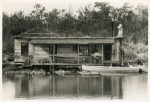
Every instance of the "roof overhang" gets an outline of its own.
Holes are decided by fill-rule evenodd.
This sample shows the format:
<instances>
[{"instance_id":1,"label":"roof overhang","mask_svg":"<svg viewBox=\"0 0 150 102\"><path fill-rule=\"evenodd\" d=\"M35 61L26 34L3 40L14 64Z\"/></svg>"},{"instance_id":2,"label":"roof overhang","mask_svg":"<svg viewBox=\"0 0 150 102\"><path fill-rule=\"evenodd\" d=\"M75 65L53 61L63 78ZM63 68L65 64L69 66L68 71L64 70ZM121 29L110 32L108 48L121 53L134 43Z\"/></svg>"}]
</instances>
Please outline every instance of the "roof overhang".
<instances>
[{"instance_id":1,"label":"roof overhang","mask_svg":"<svg viewBox=\"0 0 150 102\"><path fill-rule=\"evenodd\" d=\"M36 43L45 44L52 44L50 43L57 44L91 44L89 43L94 44L96 43L99 44L101 43L102 44L106 43L104 44L113 44L114 42L114 38L108 38L104 37L106 38L102 38L90 37L91 38L80 37L76 38L72 37L67 38L65 37L62 37L58 38L46 38L34 39L30 39L30 43L38 44Z\"/></svg>"}]
</instances>

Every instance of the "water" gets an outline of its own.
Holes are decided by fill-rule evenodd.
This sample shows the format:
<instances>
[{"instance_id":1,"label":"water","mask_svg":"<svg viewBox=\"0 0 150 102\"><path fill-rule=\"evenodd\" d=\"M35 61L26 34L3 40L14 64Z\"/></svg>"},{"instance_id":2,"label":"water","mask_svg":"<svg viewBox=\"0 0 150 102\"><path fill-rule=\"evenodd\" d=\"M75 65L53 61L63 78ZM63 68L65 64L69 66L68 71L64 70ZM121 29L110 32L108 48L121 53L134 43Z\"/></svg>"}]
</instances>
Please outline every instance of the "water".
<instances>
[{"instance_id":1,"label":"water","mask_svg":"<svg viewBox=\"0 0 150 102\"><path fill-rule=\"evenodd\" d=\"M112 74L108 74L93 76L70 75L66 75L62 76L56 75L50 76L52 75L46 76L39 75L41 76L33 75L3 75L2 80L2 92L3 90L2 97L4 99L21 99L30 100L49 99L53 99L51 100L58 99L81 99L112 100L129 100L133 99L138 100L146 100L148 97L148 74L136 74L130 73L132 74L120 74L116 75Z\"/></svg>"}]
</instances>

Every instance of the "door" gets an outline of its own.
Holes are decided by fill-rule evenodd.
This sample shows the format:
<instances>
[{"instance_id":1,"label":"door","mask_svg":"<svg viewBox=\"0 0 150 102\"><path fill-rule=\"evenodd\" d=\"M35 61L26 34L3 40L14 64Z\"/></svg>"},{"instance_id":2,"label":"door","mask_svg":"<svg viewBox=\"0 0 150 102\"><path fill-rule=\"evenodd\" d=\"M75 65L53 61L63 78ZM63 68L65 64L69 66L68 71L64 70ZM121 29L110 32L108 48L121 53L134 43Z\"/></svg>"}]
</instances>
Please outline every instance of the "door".
<instances>
[{"instance_id":1,"label":"door","mask_svg":"<svg viewBox=\"0 0 150 102\"><path fill-rule=\"evenodd\" d=\"M111 53L112 45L104 45L104 60L109 61L111 60Z\"/></svg>"},{"instance_id":2,"label":"door","mask_svg":"<svg viewBox=\"0 0 150 102\"><path fill-rule=\"evenodd\" d=\"M25 57L28 57L28 43L21 43L21 55Z\"/></svg>"}]
</instances>

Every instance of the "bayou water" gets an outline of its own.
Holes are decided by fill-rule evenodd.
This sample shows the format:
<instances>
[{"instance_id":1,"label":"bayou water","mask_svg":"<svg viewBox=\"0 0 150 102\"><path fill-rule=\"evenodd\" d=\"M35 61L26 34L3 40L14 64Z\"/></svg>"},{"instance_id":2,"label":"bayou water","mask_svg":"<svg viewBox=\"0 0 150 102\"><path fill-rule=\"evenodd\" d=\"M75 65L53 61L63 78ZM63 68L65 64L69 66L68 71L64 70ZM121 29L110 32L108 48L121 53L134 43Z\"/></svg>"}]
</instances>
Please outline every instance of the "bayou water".
<instances>
[{"instance_id":1,"label":"bayou water","mask_svg":"<svg viewBox=\"0 0 150 102\"><path fill-rule=\"evenodd\" d=\"M32 75L25 74L15 75L3 75L2 78L2 99L11 99L16 100L20 99L27 100L39 100L44 99L53 100L58 99L56 100L63 99L73 99L71 100L78 99L82 99L103 100L147 100L148 96L148 74L130 73L126 74L109 74L91 75L87 76L75 75Z\"/></svg>"}]
</instances>

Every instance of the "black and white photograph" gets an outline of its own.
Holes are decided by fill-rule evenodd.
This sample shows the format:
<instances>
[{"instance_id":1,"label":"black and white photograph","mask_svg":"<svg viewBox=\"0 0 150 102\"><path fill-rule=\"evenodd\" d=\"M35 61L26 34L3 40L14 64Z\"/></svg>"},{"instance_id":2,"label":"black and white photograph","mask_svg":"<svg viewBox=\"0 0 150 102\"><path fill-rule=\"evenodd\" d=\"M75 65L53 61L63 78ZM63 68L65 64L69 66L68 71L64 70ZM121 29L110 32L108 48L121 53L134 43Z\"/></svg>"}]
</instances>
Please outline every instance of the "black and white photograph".
<instances>
[{"instance_id":1,"label":"black and white photograph","mask_svg":"<svg viewBox=\"0 0 150 102\"><path fill-rule=\"evenodd\" d=\"M30 0L32 1L16 1L2 2L2 40L2 73L2 100L58 100L101 100L99 101L108 100L116 100L125 101L129 100L133 101L137 100L141 102L148 102L148 11L148 7L150 3L148 0L138 1L134 0L121 2L117 1L81 1L48 1L43 2Z\"/></svg>"}]
</instances>

